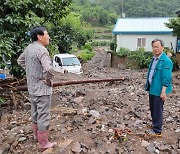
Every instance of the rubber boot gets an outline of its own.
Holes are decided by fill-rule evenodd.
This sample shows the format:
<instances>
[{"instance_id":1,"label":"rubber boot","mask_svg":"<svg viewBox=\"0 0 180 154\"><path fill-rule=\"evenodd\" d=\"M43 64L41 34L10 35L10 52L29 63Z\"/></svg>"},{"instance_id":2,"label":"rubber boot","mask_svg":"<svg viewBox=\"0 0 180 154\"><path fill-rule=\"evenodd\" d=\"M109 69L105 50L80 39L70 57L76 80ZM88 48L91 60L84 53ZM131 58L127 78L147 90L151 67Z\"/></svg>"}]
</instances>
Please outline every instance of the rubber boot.
<instances>
[{"instance_id":1,"label":"rubber boot","mask_svg":"<svg viewBox=\"0 0 180 154\"><path fill-rule=\"evenodd\" d=\"M34 139L35 140L37 140L37 124L32 124L33 133Z\"/></svg>"},{"instance_id":2,"label":"rubber boot","mask_svg":"<svg viewBox=\"0 0 180 154\"><path fill-rule=\"evenodd\" d=\"M38 140L39 146L41 149L45 149L53 147L53 145L56 143L52 143L48 141L48 139L49 131L47 130L45 131L40 131L36 132L38 133Z\"/></svg>"}]
</instances>

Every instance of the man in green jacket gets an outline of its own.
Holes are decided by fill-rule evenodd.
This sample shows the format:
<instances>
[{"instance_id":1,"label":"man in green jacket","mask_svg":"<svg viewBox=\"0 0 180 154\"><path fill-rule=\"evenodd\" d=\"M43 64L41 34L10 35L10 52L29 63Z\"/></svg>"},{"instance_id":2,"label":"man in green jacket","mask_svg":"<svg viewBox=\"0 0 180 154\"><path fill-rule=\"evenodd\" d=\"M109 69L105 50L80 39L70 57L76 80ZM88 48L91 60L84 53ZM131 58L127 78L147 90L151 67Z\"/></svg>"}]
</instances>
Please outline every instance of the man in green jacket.
<instances>
[{"instance_id":1,"label":"man in green jacket","mask_svg":"<svg viewBox=\"0 0 180 154\"><path fill-rule=\"evenodd\" d=\"M161 131L162 131L163 115L163 106L166 99L166 95L172 91L172 72L173 66L172 62L168 56L163 52L164 48L164 44L162 40L158 39L154 39L151 43L154 55L149 67L146 84L146 91L149 91L149 102L152 120L152 129L150 129L146 131L147 135L154 136L158 136L158 137L162 136Z\"/></svg>"}]
</instances>

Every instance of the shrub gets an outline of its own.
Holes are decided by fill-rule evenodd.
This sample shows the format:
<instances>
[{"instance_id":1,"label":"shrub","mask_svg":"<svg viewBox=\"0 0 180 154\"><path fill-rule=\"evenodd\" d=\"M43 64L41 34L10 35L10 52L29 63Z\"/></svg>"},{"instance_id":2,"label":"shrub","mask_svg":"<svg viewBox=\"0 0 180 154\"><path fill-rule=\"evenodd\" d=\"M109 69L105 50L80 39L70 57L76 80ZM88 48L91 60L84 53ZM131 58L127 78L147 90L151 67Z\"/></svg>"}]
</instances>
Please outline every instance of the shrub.
<instances>
[{"instance_id":1,"label":"shrub","mask_svg":"<svg viewBox=\"0 0 180 154\"><path fill-rule=\"evenodd\" d=\"M122 48L124 47L120 48L118 52L117 53L118 56L122 57L126 57L130 54L130 50L126 48Z\"/></svg>"},{"instance_id":2,"label":"shrub","mask_svg":"<svg viewBox=\"0 0 180 154\"><path fill-rule=\"evenodd\" d=\"M166 48L165 46L164 51L167 55L167 53L171 53L172 55L170 58L173 64L173 70L178 70L179 69L179 65L176 59L176 56L173 50L170 50L167 46Z\"/></svg>"},{"instance_id":3,"label":"shrub","mask_svg":"<svg viewBox=\"0 0 180 154\"><path fill-rule=\"evenodd\" d=\"M92 58L95 54L96 53L88 50L89 49L85 49L83 50L82 50L80 54L76 57L78 57L78 60L79 58L82 63L88 62L87 61L92 59Z\"/></svg>"},{"instance_id":4,"label":"shrub","mask_svg":"<svg viewBox=\"0 0 180 154\"><path fill-rule=\"evenodd\" d=\"M116 51L117 44L115 42L111 42L110 45L110 50L115 51Z\"/></svg>"},{"instance_id":5,"label":"shrub","mask_svg":"<svg viewBox=\"0 0 180 154\"><path fill-rule=\"evenodd\" d=\"M81 47L81 50L88 49L86 50L92 51L92 47L90 43L86 43L85 45Z\"/></svg>"},{"instance_id":6,"label":"shrub","mask_svg":"<svg viewBox=\"0 0 180 154\"><path fill-rule=\"evenodd\" d=\"M138 64L139 68L144 68L148 67L150 63L153 56L153 53L151 52L146 52L144 48L140 48L136 51L129 52L131 53L128 55L128 58L136 60Z\"/></svg>"}]
</instances>

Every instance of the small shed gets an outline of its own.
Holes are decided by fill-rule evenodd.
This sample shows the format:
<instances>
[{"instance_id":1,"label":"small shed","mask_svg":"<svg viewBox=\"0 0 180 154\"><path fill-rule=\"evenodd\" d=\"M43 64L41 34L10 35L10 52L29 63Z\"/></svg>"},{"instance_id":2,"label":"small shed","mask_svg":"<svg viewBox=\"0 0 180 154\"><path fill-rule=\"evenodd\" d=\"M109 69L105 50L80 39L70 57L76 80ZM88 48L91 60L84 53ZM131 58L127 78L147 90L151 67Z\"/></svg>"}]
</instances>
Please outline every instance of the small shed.
<instances>
[{"instance_id":1,"label":"small shed","mask_svg":"<svg viewBox=\"0 0 180 154\"><path fill-rule=\"evenodd\" d=\"M165 42L165 47L169 47L169 48L174 50L175 52L177 49L177 36L173 36L172 32L173 30L166 27L165 23L168 23L170 18L168 17L151 17L149 18L124 18L118 19L116 24L112 32L116 36L116 40L117 46L116 51L117 51L122 47L130 49L131 51L135 51L139 48L141 47L145 48L146 51L152 51L151 42L152 40L156 38L161 39Z\"/></svg>"}]
</instances>

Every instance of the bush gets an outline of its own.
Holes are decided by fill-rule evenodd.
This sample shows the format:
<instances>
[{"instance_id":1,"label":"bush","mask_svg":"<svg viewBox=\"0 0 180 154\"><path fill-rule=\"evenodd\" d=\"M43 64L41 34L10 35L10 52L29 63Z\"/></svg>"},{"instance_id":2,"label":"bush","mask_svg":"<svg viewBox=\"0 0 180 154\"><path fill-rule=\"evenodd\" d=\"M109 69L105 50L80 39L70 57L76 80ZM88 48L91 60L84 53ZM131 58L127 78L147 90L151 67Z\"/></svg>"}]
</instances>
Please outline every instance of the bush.
<instances>
[{"instance_id":1,"label":"bush","mask_svg":"<svg viewBox=\"0 0 180 154\"><path fill-rule=\"evenodd\" d=\"M115 51L116 51L117 44L115 42L111 42L110 45L110 50Z\"/></svg>"},{"instance_id":2,"label":"bush","mask_svg":"<svg viewBox=\"0 0 180 154\"><path fill-rule=\"evenodd\" d=\"M88 49L86 50L92 51L92 47L90 43L89 43L85 44L85 45L81 47L81 50Z\"/></svg>"},{"instance_id":3,"label":"bush","mask_svg":"<svg viewBox=\"0 0 180 154\"><path fill-rule=\"evenodd\" d=\"M176 56L173 50L170 50L167 46L166 48L165 46L164 51L166 54L171 53L172 55L170 58L173 64L173 70L178 70L179 68L178 61L177 63Z\"/></svg>"},{"instance_id":4,"label":"bush","mask_svg":"<svg viewBox=\"0 0 180 154\"><path fill-rule=\"evenodd\" d=\"M145 51L145 49L144 48L140 48L136 51L131 51L128 49L124 48L120 48L118 52L112 52L115 54L119 56L120 57L126 57L130 60L136 61L138 65L139 68L147 68L149 65L151 61L153 56L153 52L149 51ZM176 59L175 55L173 51L167 48L165 48L164 51L166 54L169 52L173 55L170 57L173 63L173 70L175 70L179 69L179 66Z\"/></svg>"},{"instance_id":5,"label":"bush","mask_svg":"<svg viewBox=\"0 0 180 154\"><path fill-rule=\"evenodd\" d=\"M83 50L82 50L80 54L76 57L78 57L78 60L79 58L82 63L88 62L87 61L92 59L92 58L95 54L96 53L88 50L89 49L85 49Z\"/></svg>"},{"instance_id":6,"label":"bush","mask_svg":"<svg viewBox=\"0 0 180 154\"><path fill-rule=\"evenodd\" d=\"M153 53L151 52L146 52L144 48L140 48L136 51L129 52L131 53L128 55L128 58L136 60L138 64L139 68L147 68L149 65L152 59L153 55Z\"/></svg>"},{"instance_id":7,"label":"bush","mask_svg":"<svg viewBox=\"0 0 180 154\"><path fill-rule=\"evenodd\" d=\"M126 48L122 48L124 47L120 48L118 52L117 53L118 56L122 57L126 57L130 54L130 50Z\"/></svg>"}]
</instances>

